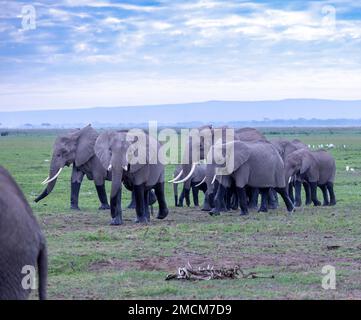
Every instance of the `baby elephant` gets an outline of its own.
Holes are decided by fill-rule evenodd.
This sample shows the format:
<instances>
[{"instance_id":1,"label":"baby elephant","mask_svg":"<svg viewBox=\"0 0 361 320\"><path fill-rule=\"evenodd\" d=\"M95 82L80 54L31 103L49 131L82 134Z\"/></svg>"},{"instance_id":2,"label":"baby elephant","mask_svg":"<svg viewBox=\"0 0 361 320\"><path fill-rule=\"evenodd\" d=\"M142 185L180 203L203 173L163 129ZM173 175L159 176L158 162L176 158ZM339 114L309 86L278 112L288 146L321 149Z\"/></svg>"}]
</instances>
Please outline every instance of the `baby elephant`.
<instances>
[{"instance_id":1,"label":"baby elephant","mask_svg":"<svg viewBox=\"0 0 361 320\"><path fill-rule=\"evenodd\" d=\"M309 183L311 190L311 199L315 206L320 206L321 202L317 198L317 186L322 190L324 201L323 205L325 206L332 205L330 206L336 205L336 199L334 191L334 183L336 171L336 166L335 161L331 154L324 150L312 151L305 149L301 149L289 154L285 160L286 180L287 181L295 174L300 176L304 180Z\"/></svg>"},{"instance_id":2,"label":"baby elephant","mask_svg":"<svg viewBox=\"0 0 361 320\"><path fill-rule=\"evenodd\" d=\"M47 251L45 239L35 218L29 205L19 187L6 170L0 166L0 272L0 300L24 300L28 298L31 289L35 289L35 274L32 274L36 266L38 266L39 285L39 298L42 300L46 299L47 275L48 270L47 263Z\"/></svg>"}]
</instances>

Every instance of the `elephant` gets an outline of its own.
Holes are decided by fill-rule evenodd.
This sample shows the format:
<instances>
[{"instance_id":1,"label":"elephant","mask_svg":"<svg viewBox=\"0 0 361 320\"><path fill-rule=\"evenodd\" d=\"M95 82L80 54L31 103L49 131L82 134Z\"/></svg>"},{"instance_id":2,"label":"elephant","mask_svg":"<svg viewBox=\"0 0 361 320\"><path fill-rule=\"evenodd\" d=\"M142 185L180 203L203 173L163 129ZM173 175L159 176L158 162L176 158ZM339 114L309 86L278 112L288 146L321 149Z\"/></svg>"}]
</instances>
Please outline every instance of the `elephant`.
<instances>
[{"instance_id":1,"label":"elephant","mask_svg":"<svg viewBox=\"0 0 361 320\"><path fill-rule=\"evenodd\" d=\"M225 144L217 144L209 151L214 153L217 168L222 168L220 154L226 153L226 162L223 166L227 173L226 175L215 175L213 179L216 179L219 183L219 189L215 198L215 204L214 213L219 213L222 199L226 189L234 182L236 187L241 209L241 215L248 215L248 210L245 186L259 188L262 196L261 211L267 212L267 202L269 190L272 187L276 192L280 194L286 205L288 212L293 212L294 206L289 198L286 190L285 173L284 164L277 150L271 143L262 141L252 142L233 141ZM233 161L234 165L230 165Z\"/></svg>"},{"instance_id":2,"label":"elephant","mask_svg":"<svg viewBox=\"0 0 361 320\"><path fill-rule=\"evenodd\" d=\"M199 207L199 189L206 194L207 186L205 182L206 176L206 164L198 164L195 169L190 179L194 205L195 207ZM178 199L178 184L174 183L173 186L175 205L177 207L183 207L183 201L185 200L188 207L190 206L190 200L189 193L183 187L182 193ZM182 170L182 166L178 165L174 171L174 178L178 176Z\"/></svg>"},{"instance_id":3,"label":"elephant","mask_svg":"<svg viewBox=\"0 0 361 320\"><path fill-rule=\"evenodd\" d=\"M47 279L48 269L46 240L34 215L24 195L15 181L6 169L0 166L0 246L1 250L0 259L0 300L24 300L28 298L30 293L30 289L24 288L22 284L25 276L29 275L28 271L24 269L25 266L35 268L37 265L39 282L38 286L39 300L45 300L47 295Z\"/></svg>"},{"instance_id":4,"label":"elephant","mask_svg":"<svg viewBox=\"0 0 361 320\"><path fill-rule=\"evenodd\" d=\"M214 128L211 124L198 128L194 135L190 137L185 148L181 173L177 178L170 181L177 184L184 182L184 189L189 192L191 184L190 178L194 171L198 162L205 159L211 147L219 140L226 143L226 140L238 140L247 142L256 141L267 141L266 137L256 129L252 128L245 128L233 129L232 136L229 136L228 127ZM210 211L213 206L213 199L218 189L218 183L214 183L213 179L214 175L214 167L212 163L207 163L206 178L207 190L204 205L202 209L204 211ZM250 188L250 207L255 208L258 206L258 196L259 192L257 188ZM199 140L199 150L193 150L193 144L194 140ZM227 210L226 199L223 206L223 210ZM215 132L218 130L218 137ZM229 194L233 191L229 190Z\"/></svg>"},{"instance_id":5,"label":"elephant","mask_svg":"<svg viewBox=\"0 0 361 320\"><path fill-rule=\"evenodd\" d=\"M307 149L300 149L288 155L285 161L285 173L286 181L295 174L299 174L301 178L307 182L310 186L311 192L311 200L315 206L320 206L321 204L317 197L317 186L322 190L324 201L323 205L326 206L330 205L332 206L336 205L336 199L334 191L334 184L336 172L336 165L335 160L331 154L324 150L311 151Z\"/></svg>"},{"instance_id":6,"label":"elephant","mask_svg":"<svg viewBox=\"0 0 361 320\"><path fill-rule=\"evenodd\" d=\"M106 210L110 209L107 198L105 187L105 180L111 181L111 174L105 169L96 155L94 150L95 142L99 135L90 125L83 128L73 131L65 135L59 136L56 140L53 147L53 153L50 168L49 177L42 183L47 185L43 192L34 201L39 202L50 194L54 188L58 177L64 167L72 165L70 209L74 210L80 210L78 204L79 194L84 175L90 180L94 181L100 204L99 210Z\"/></svg>"},{"instance_id":7,"label":"elephant","mask_svg":"<svg viewBox=\"0 0 361 320\"><path fill-rule=\"evenodd\" d=\"M105 170L111 171L112 175L112 182L110 202L111 210L111 226L123 225L121 200L122 184L129 190L135 192L137 223L146 223L150 221L149 204L149 192L153 188L159 205L157 219L165 219L169 213L166 202L164 192L164 165L159 161L158 156L160 145L154 138L142 131L132 132L112 132L108 131L99 135L96 141L94 149L96 154ZM137 159L141 154L145 155L142 163Z\"/></svg>"},{"instance_id":8,"label":"elephant","mask_svg":"<svg viewBox=\"0 0 361 320\"><path fill-rule=\"evenodd\" d=\"M307 205L311 204L311 192L310 187L307 181L302 180L298 175L294 175L291 179L288 188L289 195L291 199L294 203L296 207L300 207L302 205L301 192L301 185L303 185L306 197L305 204ZM309 149L308 146L303 143L297 139L292 140L294 141L290 141L283 139L280 139L270 142L276 147L280 154L284 162L289 154L297 150L304 149ZM295 189L295 195L294 197L293 188Z\"/></svg>"}]
</instances>

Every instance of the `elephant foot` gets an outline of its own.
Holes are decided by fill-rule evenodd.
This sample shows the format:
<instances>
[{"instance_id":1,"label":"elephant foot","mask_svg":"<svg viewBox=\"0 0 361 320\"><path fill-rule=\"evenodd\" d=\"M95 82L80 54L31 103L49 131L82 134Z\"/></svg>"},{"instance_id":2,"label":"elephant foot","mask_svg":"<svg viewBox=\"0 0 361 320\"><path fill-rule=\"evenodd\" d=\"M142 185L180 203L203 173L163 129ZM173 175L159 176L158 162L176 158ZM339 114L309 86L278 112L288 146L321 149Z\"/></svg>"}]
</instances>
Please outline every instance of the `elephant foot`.
<instances>
[{"instance_id":1,"label":"elephant foot","mask_svg":"<svg viewBox=\"0 0 361 320\"><path fill-rule=\"evenodd\" d=\"M80 207L79 209L78 205L71 205L70 210L79 211L80 211Z\"/></svg>"},{"instance_id":2,"label":"elephant foot","mask_svg":"<svg viewBox=\"0 0 361 320\"><path fill-rule=\"evenodd\" d=\"M135 209L136 207L136 205L134 204L129 204L127 207L127 209Z\"/></svg>"},{"instance_id":3,"label":"elephant foot","mask_svg":"<svg viewBox=\"0 0 361 320\"><path fill-rule=\"evenodd\" d=\"M295 207L301 207L302 206L302 202L300 201L295 201Z\"/></svg>"},{"instance_id":4,"label":"elephant foot","mask_svg":"<svg viewBox=\"0 0 361 320\"><path fill-rule=\"evenodd\" d=\"M306 206L310 206L312 203L312 201L306 201L305 204Z\"/></svg>"},{"instance_id":5,"label":"elephant foot","mask_svg":"<svg viewBox=\"0 0 361 320\"><path fill-rule=\"evenodd\" d=\"M212 216L220 216L220 212L219 211L215 211L211 210L210 212L209 210L209 215Z\"/></svg>"},{"instance_id":6,"label":"elephant foot","mask_svg":"<svg viewBox=\"0 0 361 320\"><path fill-rule=\"evenodd\" d=\"M163 220L164 219L168 216L169 212L168 208L161 210L159 210L157 217L157 219Z\"/></svg>"},{"instance_id":7,"label":"elephant foot","mask_svg":"<svg viewBox=\"0 0 361 320\"><path fill-rule=\"evenodd\" d=\"M336 206L336 201L330 201L330 204L328 205L332 206Z\"/></svg>"},{"instance_id":8,"label":"elephant foot","mask_svg":"<svg viewBox=\"0 0 361 320\"><path fill-rule=\"evenodd\" d=\"M278 206L274 204L270 204L269 206L268 204L268 209L271 210L277 210L278 208Z\"/></svg>"},{"instance_id":9,"label":"elephant foot","mask_svg":"<svg viewBox=\"0 0 361 320\"><path fill-rule=\"evenodd\" d=\"M97 209L100 210L110 210L110 206L107 204L101 204L101 206Z\"/></svg>"},{"instance_id":10,"label":"elephant foot","mask_svg":"<svg viewBox=\"0 0 361 320\"><path fill-rule=\"evenodd\" d=\"M260 207L260 210L259 208L258 213L267 213L268 211L269 210L265 207Z\"/></svg>"},{"instance_id":11,"label":"elephant foot","mask_svg":"<svg viewBox=\"0 0 361 320\"><path fill-rule=\"evenodd\" d=\"M330 206L330 203L328 202L323 202L323 206L326 207L326 206Z\"/></svg>"},{"instance_id":12,"label":"elephant foot","mask_svg":"<svg viewBox=\"0 0 361 320\"><path fill-rule=\"evenodd\" d=\"M234 206L231 208L233 211L237 211L239 209L238 206Z\"/></svg>"},{"instance_id":13,"label":"elephant foot","mask_svg":"<svg viewBox=\"0 0 361 320\"><path fill-rule=\"evenodd\" d=\"M123 222L120 216L118 216L116 217L111 219L110 225L113 226L118 226L123 224Z\"/></svg>"},{"instance_id":14,"label":"elephant foot","mask_svg":"<svg viewBox=\"0 0 361 320\"><path fill-rule=\"evenodd\" d=\"M138 217L135 219L135 223L138 224L146 224L150 223L150 219L148 217L144 216L140 217Z\"/></svg>"},{"instance_id":15,"label":"elephant foot","mask_svg":"<svg viewBox=\"0 0 361 320\"><path fill-rule=\"evenodd\" d=\"M212 209L208 203L206 204L204 204L201 210L202 211L207 211L208 212L212 210L210 209Z\"/></svg>"},{"instance_id":16,"label":"elephant foot","mask_svg":"<svg viewBox=\"0 0 361 320\"><path fill-rule=\"evenodd\" d=\"M241 216L245 216L249 215L249 214L248 210L241 210L240 215Z\"/></svg>"},{"instance_id":17,"label":"elephant foot","mask_svg":"<svg viewBox=\"0 0 361 320\"><path fill-rule=\"evenodd\" d=\"M315 207L321 206L321 202L317 200L318 201L315 201L313 202Z\"/></svg>"}]
</instances>

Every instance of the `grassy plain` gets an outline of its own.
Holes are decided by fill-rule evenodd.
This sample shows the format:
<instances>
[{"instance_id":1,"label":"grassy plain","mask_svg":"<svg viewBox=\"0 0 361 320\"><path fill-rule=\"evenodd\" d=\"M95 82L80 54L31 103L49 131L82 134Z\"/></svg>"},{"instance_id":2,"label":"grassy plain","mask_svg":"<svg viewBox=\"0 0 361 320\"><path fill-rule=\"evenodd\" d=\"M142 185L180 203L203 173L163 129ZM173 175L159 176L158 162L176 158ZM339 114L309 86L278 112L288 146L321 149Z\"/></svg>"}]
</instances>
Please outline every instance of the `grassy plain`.
<instances>
[{"instance_id":1,"label":"grassy plain","mask_svg":"<svg viewBox=\"0 0 361 320\"><path fill-rule=\"evenodd\" d=\"M41 224L47 238L49 250L49 299L187 299L191 298L212 299L361 299L361 129L356 128L280 129L262 129L270 139L281 137L298 138L310 145L335 144L335 148L330 150L337 160L336 194L339 204L335 207L303 207L288 217L282 204L280 209L266 214L252 213L247 217L239 217L237 212L230 212L215 218L193 208L174 208L171 184L167 186L167 199L171 209L169 217L164 221L153 220L149 226L138 226L133 223L135 213L131 210L124 210L125 225L121 227L109 227L109 213L97 211L98 202L92 181L85 180L80 193L80 212L69 211L69 185L70 169L64 170L52 195L38 205L32 201L42 190L40 183L47 176L52 144L57 133L50 131L18 131L0 139L0 163L10 171L22 188ZM255 272L265 276L275 275L275 279L249 279L194 282L168 282L164 280L167 274L176 272L177 268L186 265L188 261L195 266L213 265L217 267L238 265L247 272ZM337 274L337 291L324 291L321 286L322 277L321 268L326 265L335 266ZM169 179L174 167L169 166L166 173ZM355 172L345 172L346 165L354 168ZM125 202L129 201L128 193Z\"/></svg>"}]
</instances>

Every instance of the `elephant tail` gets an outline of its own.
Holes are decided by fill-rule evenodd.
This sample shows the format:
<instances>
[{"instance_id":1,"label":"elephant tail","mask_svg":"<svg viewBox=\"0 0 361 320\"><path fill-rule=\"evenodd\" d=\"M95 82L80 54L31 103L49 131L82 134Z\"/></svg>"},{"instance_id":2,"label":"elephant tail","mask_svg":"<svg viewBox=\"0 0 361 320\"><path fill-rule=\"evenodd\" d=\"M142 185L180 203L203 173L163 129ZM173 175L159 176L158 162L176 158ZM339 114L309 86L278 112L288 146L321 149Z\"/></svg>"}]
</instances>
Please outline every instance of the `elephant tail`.
<instances>
[{"instance_id":1,"label":"elephant tail","mask_svg":"<svg viewBox=\"0 0 361 320\"><path fill-rule=\"evenodd\" d=\"M38 267L39 285L38 289L39 297L40 300L46 300L47 296L47 285L48 269L48 265L47 248L45 244L46 243L44 243L39 253L37 263L38 261Z\"/></svg>"}]
</instances>

